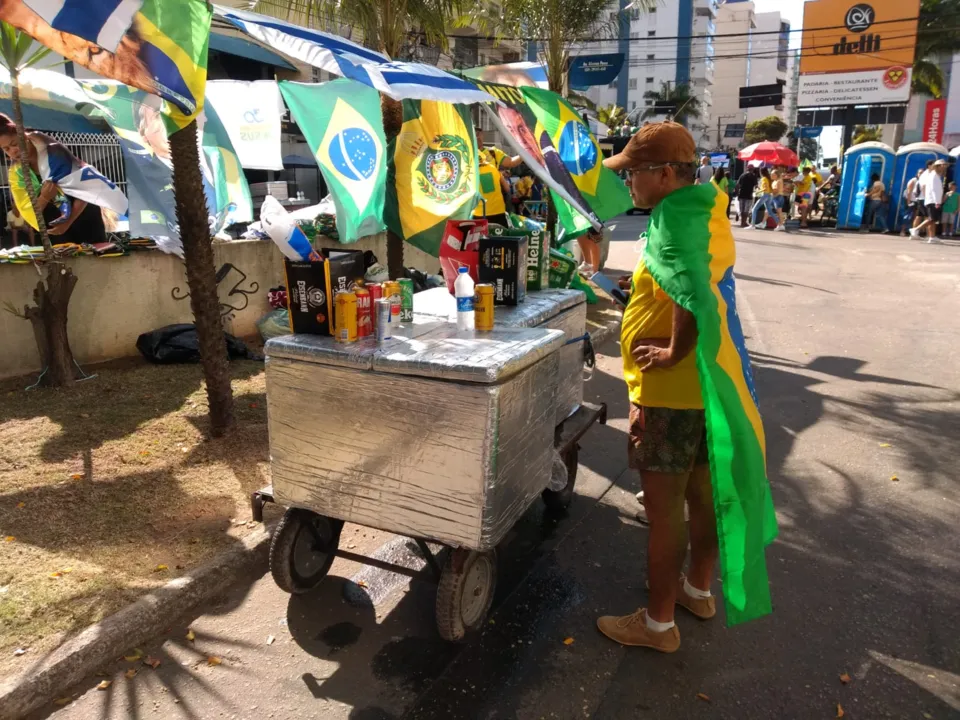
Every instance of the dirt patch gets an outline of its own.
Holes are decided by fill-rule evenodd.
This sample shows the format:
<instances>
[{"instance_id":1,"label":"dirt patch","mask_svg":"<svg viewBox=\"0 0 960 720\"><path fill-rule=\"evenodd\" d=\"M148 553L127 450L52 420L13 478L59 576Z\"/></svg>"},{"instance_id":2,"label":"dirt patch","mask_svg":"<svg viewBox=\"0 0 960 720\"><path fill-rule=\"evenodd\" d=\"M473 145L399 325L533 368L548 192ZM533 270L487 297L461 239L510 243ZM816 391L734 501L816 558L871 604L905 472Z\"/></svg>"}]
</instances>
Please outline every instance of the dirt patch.
<instances>
[{"instance_id":1,"label":"dirt patch","mask_svg":"<svg viewBox=\"0 0 960 720\"><path fill-rule=\"evenodd\" d=\"M207 402L199 366L142 366L120 369L101 369L98 377L67 390L11 391L0 398L0 677L26 669L58 644L143 594L228 549L250 530L249 493L269 483L265 388L262 362L232 362L238 426L226 439L207 440Z\"/></svg>"}]
</instances>

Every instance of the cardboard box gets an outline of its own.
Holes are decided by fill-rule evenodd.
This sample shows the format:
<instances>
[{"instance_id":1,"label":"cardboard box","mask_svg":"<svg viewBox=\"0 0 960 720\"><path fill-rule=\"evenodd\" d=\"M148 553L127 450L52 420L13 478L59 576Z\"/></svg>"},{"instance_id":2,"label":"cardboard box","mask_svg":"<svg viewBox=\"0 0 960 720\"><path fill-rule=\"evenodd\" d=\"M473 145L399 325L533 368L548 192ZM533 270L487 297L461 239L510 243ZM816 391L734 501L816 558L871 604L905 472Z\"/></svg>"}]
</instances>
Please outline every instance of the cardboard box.
<instances>
[{"instance_id":1,"label":"cardboard box","mask_svg":"<svg viewBox=\"0 0 960 720\"><path fill-rule=\"evenodd\" d=\"M528 247L527 237L494 236L481 238L479 248L479 283L491 283L494 287L494 305L516 305L524 300L526 293L526 279Z\"/></svg>"},{"instance_id":2,"label":"cardboard box","mask_svg":"<svg viewBox=\"0 0 960 720\"><path fill-rule=\"evenodd\" d=\"M288 304L291 332L295 334L333 335L335 331L333 298L337 291L352 289L363 280L365 269L363 252L331 250L324 249L324 261L307 262L285 260L286 285L288 290Z\"/></svg>"},{"instance_id":3,"label":"cardboard box","mask_svg":"<svg viewBox=\"0 0 960 720\"><path fill-rule=\"evenodd\" d=\"M498 225L490 225L488 235L498 237L527 237L526 291L540 291L548 288L549 254L549 233L542 230L532 230L524 228L508 228Z\"/></svg>"}]
</instances>

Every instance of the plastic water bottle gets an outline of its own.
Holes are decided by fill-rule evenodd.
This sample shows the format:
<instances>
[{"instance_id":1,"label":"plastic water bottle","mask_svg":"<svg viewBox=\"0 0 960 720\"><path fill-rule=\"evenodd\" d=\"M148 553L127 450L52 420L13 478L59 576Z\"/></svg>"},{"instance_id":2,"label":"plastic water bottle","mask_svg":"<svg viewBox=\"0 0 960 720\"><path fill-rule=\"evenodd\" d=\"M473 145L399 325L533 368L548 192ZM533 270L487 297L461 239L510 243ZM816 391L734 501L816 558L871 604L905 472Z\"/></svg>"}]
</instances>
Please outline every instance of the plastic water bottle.
<instances>
[{"instance_id":1,"label":"plastic water bottle","mask_svg":"<svg viewBox=\"0 0 960 720\"><path fill-rule=\"evenodd\" d=\"M468 267L460 267L454 285L457 308L457 331L474 330L475 326L474 299L475 293L474 281L470 278Z\"/></svg>"}]
</instances>

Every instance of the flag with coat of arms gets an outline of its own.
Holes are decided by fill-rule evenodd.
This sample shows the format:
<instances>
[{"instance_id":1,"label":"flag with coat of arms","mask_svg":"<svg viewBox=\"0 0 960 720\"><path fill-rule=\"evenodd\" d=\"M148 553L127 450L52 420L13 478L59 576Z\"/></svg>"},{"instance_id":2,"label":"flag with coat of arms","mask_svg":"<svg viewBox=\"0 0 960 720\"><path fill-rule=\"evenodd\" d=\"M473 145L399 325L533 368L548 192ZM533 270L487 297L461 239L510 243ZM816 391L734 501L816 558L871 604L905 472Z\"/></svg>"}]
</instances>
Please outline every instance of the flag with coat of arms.
<instances>
[{"instance_id":1,"label":"flag with coat of arms","mask_svg":"<svg viewBox=\"0 0 960 720\"><path fill-rule=\"evenodd\" d=\"M320 84L280 82L280 90L294 118L303 132L328 185L336 208L336 223L341 243L349 243L384 230L383 216L386 187L386 143L382 126L379 93L365 85L346 78Z\"/></svg>"},{"instance_id":2,"label":"flag with coat of arms","mask_svg":"<svg viewBox=\"0 0 960 720\"><path fill-rule=\"evenodd\" d=\"M476 143L469 107L431 100L404 100L403 105L403 124L397 137L390 141L388 149L387 193L384 217L388 228L415 246L435 257L439 256L440 245L447 220L469 220L478 200L478 163Z\"/></svg>"},{"instance_id":3,"label":"flag with coat of arms","mask_svg":"<svg viewBox=\"0 0 960 720\"><path fill-rule=\"evenodd\" d=\"M604 222L634 207L629 191L616 173L602 165L603 158L598 142L580 115L565 99L552 91L531 87L522 87L522 92L538 121L535 135L546 152L555 150L572 177L576 186L599 219ZM553 147L545 147L548 138ZM588 228L585 217L582 224ZM544 132L547 138L541 137Z\"/></svg>"}]
</instances>

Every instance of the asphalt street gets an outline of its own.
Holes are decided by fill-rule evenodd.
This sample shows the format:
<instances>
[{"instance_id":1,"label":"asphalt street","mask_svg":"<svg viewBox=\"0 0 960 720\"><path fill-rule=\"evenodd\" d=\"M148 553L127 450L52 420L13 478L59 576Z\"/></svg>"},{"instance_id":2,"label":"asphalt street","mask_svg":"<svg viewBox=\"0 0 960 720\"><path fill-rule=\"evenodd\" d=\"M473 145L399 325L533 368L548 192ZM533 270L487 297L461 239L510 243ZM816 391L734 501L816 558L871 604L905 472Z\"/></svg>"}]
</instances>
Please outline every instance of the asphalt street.
<instances>
[{"instance_id":1,"label":"asphalt street","mask_svg":"<svg viewBox=\"0 0 960 720\"><path fill-rule=\"evenodd\" d=\"M580 718L852 718L960 719L960 491L957 470L960 460L960 244L933 245L877 235L738 231L738 305L753 363L767 438L767 461L781 533L767 553L775 613L746 625L726 628L722 614L706 623L678 613L682 648L670 656L618 646L597 633L597 615L629 612L645 602L645 529L637 520L639 479L626 466L627 405L616 342L603 346L586 398L609 403L610 420L583 439L576 498L567 516L552 520L536 503L500 547L500 581L487 629L464 645L447 645L435 634L433 585L337 562L324 585L311 595L291 597L278 590L270 576L250 578L200 614L171 621L169 632L142 647L163 664L126 679L122 659L101 670L113 685L98 692L103 676L91 675L72 705L40 714L62 720L145 718L499 719ZM636 237L646 218L620 219L606 270L631 272L637 259ZM354 551L417 558L401 539L348 526L344 535Z\"/></svg>"}]
</instances>

